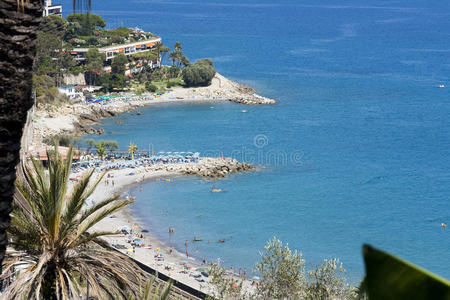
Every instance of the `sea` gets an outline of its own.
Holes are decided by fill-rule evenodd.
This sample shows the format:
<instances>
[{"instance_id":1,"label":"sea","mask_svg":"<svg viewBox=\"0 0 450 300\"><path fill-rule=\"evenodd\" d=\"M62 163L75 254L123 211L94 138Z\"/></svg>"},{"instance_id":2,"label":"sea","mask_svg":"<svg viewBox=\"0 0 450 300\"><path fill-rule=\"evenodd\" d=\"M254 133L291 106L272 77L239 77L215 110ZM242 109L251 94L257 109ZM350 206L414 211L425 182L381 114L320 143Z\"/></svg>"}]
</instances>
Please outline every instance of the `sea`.
<instances>
[{"instance_id":1,"label":"sea","mask_svg":"<svg viewBox=\"0 0 450 300\"><path fill-rule=\"evenodd\" d=\"M124 150L132 141L142 150L173 152L192 151L211 156L230 156L261 166L260 171L237 174L219 181L180 177L167 181L146 182L127 191L137 197L131 209L150 231L162 241L184 253L184 244L187 239L189 253L197 259L220 260L226 265L251 271L267 241L275 237L302 253L308 268L314 268L327 258L339 258L343 263L348 280L356 285L365 275L361 245L368 244L397 255L448 279L450 275L450 228L441 228L441 222L450 225L450 2L427 0L323 0L204 0L162 0L100 1L94 0L91 11L104 17L110 29L117 26L136 27L158 34L170 48L178 41L189 59L211 58L220 74L255 88L259 94L278 100L277 104L269 106L247 106L231 103L164 104L140 109L141 115L131 112L101 121L106 134L94 138L117 140ZM72 1L62 0L64 14L72 12ZM212 186L228 191L223 193L211 193ZM175 233L169 236L168 227L174 227ZM194 236L204 241L193 243Z\"/></svg>"}]
</instances>

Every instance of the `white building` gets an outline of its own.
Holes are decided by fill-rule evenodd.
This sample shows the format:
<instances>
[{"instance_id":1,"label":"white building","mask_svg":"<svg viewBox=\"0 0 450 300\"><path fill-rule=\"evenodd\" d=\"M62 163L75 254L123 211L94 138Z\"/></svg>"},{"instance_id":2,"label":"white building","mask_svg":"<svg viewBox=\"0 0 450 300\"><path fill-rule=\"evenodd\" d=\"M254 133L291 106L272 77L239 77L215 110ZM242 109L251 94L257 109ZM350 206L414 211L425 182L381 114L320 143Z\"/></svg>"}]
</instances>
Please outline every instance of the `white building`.
<instances>
[{"instance_id":1,"label":"white building","mask_svg":"<svg viewBox=\"0 0 450 300\"><path fill-rule=\"evenodd\" d=\"M122 53L128 56L138 53L155 50L158 43L162 42L160 37L153 37L153 38L136 42L132 42L123 44L109 46L98 48L99 53L105 53L107 61L113 59L117 54ZM89 48L75 48L70 52L74 58L79 61L84 61L86 53L88 52Z\"/></svg>"},{"instance_id":2,"label":"white building","mask_svg":"<svg viewBox=\"0 0 450 300\"><path fill-rule=\"evenodd\" d=\"M45 0L45 4L43 14L44 17L52 15L58 15L62 17L62 5L58 4L54 5L52 5L52 0Z\"/></svg>"},{"instance_id":3,"label":"white building","mask_svg":"<svg viewBox=\"0 0 450 300\"><path fill-rule=\"evenodd\" d=\"M58 89L61 94L65 94L69 99L80 99L84 100L84 97L83 92L79 91L75 88L77 86L75 85L65 85L58 87Z\"/></svg>"}]
</instances>

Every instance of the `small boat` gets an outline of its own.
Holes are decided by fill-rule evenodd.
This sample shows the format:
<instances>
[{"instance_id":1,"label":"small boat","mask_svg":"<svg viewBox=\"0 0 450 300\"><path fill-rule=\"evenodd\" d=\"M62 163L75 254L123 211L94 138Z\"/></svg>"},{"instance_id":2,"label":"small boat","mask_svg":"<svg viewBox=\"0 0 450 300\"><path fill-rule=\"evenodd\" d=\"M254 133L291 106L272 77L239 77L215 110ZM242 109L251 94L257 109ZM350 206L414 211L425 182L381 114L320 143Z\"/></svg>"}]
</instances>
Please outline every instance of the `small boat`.
<instances>
[{"instance_id":1,"label":"small boat","mask_svg":"<svg viewBox=\"0 0 450 300\"><path fill-rule=\"evenodd\" d=\"M203 241L203 239L201 238L194 238L193 241L196 242Z\"/></svg>"},{"instance_id":2,"label":"small boat","mask_svg":"<svg viewBox=\"0 0 450 300\"><path fill-rule=\"evenodd\" d=\"M214 188L210 190L212 191L210 192L215 193L222 193L227 192L227 190L217 189L218 188Z\"/></svg>"},{"instance_id":3,"label":"small boat","mask_svg":"<svg viewBox=\"0 0 450 300\"><path fill-rule=\"evenodd\" d=\"M249 111L245 110L240 111L243 113L247 113Z\"/></svg>"},{"instance_id":4,"label":"small boat","mask_svg":"<svg viewBox=\"0 0 450 300\"><path fill-rule=\"evenodd\" d=\"M444 84L440 84L439 87L441 88L445 88L445 85Z\"/></svg>"}]
</instances>

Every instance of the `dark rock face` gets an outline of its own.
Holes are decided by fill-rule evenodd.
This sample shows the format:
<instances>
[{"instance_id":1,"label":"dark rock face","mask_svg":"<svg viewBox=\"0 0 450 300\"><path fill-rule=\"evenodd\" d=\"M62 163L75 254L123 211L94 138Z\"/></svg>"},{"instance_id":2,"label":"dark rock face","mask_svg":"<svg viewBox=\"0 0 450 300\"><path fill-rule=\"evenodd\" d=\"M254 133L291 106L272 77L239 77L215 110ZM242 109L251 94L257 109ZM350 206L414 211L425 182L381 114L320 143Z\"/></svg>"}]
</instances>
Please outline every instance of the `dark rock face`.
<instances>
[{"instance_id":1,"label":"dark rock face","mask_svg":"<svg viewBox=\"0 0 450 300\"><path fill-rule=\"evenodd\" d=\"M0 274L2 270L1 264L6 250L7 240L6 230L10 224L10 214L14 190L14 182L16 178L16 166L19 162L22 132L27 116L27 111L33 106L32 89L32 68L36 50L38 26L42 18L42 12L43 8L42 1L29 1L1 0L0 5L0 124ZM18 7L19 3L24 6Z\"/></svg>"}]
</instances>

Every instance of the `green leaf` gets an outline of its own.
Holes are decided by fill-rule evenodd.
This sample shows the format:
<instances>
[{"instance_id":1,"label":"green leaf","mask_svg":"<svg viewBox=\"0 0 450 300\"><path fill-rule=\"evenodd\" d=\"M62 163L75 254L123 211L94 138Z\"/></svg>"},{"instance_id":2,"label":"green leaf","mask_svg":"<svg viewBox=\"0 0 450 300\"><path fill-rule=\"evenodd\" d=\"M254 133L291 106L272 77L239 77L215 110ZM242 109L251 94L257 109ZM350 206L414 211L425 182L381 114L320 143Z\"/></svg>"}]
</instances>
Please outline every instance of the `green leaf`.
<instances>
[{"instance_id":1,"label":"green leaf","mask_svg":"<svg viewBox=\"0 0 450 300\"><path fill-rule=\"evenodd\" d=\"M395 300L399 299L418 300L432 299L436 300L443 299L450 299L450 282L417 266L410 263L385 252L378 250L368 245L363 245L363 252L366 269L367 289L370 300Z\"/></svg>"}]
</instances>

